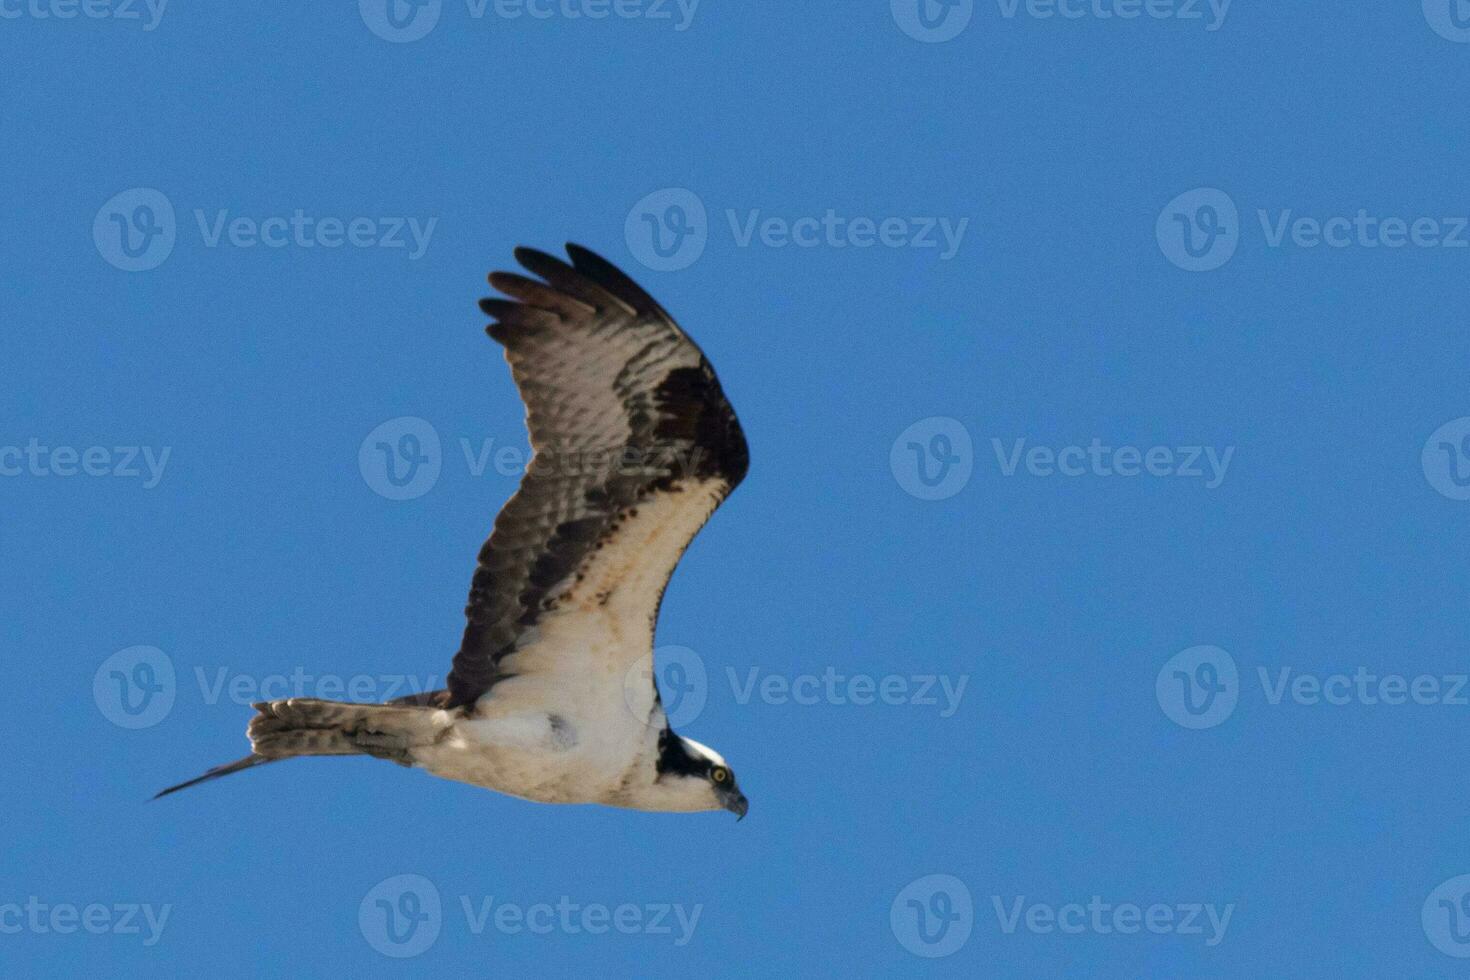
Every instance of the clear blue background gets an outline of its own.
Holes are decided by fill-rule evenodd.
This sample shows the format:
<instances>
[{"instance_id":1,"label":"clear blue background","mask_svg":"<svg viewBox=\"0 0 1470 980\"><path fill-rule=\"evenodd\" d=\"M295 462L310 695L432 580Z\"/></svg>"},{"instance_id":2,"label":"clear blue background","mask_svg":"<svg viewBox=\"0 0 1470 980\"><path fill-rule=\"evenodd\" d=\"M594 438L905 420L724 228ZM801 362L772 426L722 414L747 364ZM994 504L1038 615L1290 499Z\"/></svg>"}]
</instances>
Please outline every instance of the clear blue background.
<instances>
[{"instance_id":1,"label":"clear blue background","mask_svg":"<svg viewBox=\"0 0 1470 980\"><path fill-rule=\"evenodd\" d=\"M1418 461L1430 432L1470 411L1470 250L1266 247L1255 210L1440 217L1470 214L1464 129L1470 49L1431 32L1417 4L1271 4L1237 0L1220 31L1189 21L1006 18L987 0L954 41L925 45L900 32L886 3L704 2L686 32L668 22L472 19L456 0L422 41L388 44L343 0L329 4L171 6L155 31L115 20L0 19L0 335L4 368L0 444L172 446L164 481L19 476L0 480L4 860L0 901L172 903L164 937L0 935L4 972L254 976L288 962L296 974L419 972L656 975L1447 976L1461 967L1425 939L1419 908L1437 883L1470 870L1467 707L1268 704L1254 669L1449 675L1470 670L1466 504L1435 492ZM664 605L659 641L695 648L711 670L710 705L686 731L727 754L753 802L749 820L536 806L366 760L310 760L264 769L149 805L153 790L242 753L248 708L202 698L193 672L442 675L457 644L472 558L514 481L466 473L457 439L524 445L519 402L474 302L517 243L551 248L570 238L624 264L682 320L716 365L753 445L751 476L690 550ZM439 217L429 251L205 248L193 211ZM1222 487L1185 479L1001 476L989 440L1085 446L1094 436L1112 444L1237 447ZM667 936L469 934L457 896L519 902L703 904L694 941L677 949ZM726 211L970 218L962 250L737 247ZM1060 902L1236 903L1225 941L1208 949L1200 936L1005 934L990 899ZM969 675L961 710L946 720L933 706L737 704L723 671ZM357 470L357 447L374 425L402 414L427 418L445 440L444 474L427 496L399 503L375 495ZM92 219L110 196L137 186L161 189L179 211L179 244L159 269L127 274L104 262L92 240ZM1172 654L1200 643L1229 650L1246 686L1234 715L1207 732L1176 727L1155 701L1154 677ZM1165 259L1153 227L1168 200L1199 185L1224 189L1241 209L1241 247L1223 269L1192 275ZM357 904L384 877L424 874L446 898L444 934L417 960L384 959L360 933ZM93 672L115 650L156 645L179 667L178 703L162 723L138 732L113 726L92 701ZM889 926L890 903L907 883L933 872L958 876L975 896L973 934L960 952L933 962L909 954ZM929 415L958 418L975 439L974 478L947 501L915 500L889 472L889 448L902 430ZM623 236L630 207L670 185L693 189L711 210L709 248L683 272L641 269Z\"/></svg>"}]
</instances>

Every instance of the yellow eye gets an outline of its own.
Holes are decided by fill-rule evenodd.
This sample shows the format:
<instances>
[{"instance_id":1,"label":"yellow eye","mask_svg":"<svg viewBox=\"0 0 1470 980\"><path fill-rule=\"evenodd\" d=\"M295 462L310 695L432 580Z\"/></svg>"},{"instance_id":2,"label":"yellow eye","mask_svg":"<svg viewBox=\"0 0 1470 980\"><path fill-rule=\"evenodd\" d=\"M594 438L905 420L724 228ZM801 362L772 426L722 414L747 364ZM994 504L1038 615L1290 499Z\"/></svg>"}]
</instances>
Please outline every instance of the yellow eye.
<instances>
[{"instance_id":1,"label":"yellow eye","mask_svg":"<svg viewBox=\"0 0 1470 980\"><path fill-rule=\"evenodd\" d=\"M712 770L711 775L712 780L717 783L724 783L730 780L730 772L726 769L721 767L717 767Z\"/></svg>"}]
</instances>

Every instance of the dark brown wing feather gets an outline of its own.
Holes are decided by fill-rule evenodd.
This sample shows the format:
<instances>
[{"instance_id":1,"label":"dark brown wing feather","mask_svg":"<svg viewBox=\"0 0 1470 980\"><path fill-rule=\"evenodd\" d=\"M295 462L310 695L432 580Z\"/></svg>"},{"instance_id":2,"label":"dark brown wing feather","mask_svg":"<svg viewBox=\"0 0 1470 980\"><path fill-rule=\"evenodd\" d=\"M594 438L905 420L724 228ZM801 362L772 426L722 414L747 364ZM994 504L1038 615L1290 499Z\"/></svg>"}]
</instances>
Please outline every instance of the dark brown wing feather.
<instances>
[{"instance_id":1,"label":"dark brown wing feather","mask_svg":"<svg viewBox=\"0 0 1470 980\"><path fill-rule=\"evenodd\" d=\"M616 267L583 247L568 245L571 264L533 249L516 249L516 259L538 280L512 273L492 273L490 284L514 300L486 299L480 307L495 319L487 333L502 344L527 410L527 424L535 457L516 493L503 508L479 556L466 611L468 623L448 681L450 705L473 703L500 679L499 664L537 624L553 614L580 566L616 533L622 519L650 495L679 492L693 484L710 485L723 497L739 483L748 468L748 451L741 428L707 359L653 298ZM656 597L647 618L656 616Z\"/></svg>"}]
</instances>

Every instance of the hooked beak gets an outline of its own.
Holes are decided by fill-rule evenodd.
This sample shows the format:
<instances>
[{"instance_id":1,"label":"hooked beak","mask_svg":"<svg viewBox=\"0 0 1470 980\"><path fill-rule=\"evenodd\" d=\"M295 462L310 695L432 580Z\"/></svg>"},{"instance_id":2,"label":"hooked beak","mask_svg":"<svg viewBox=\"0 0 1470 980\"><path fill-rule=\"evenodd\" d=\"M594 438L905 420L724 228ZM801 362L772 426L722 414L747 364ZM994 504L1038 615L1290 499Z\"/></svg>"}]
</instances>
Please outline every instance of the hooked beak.
<instances>
[{"instance_id":1,"label":"hooked beak","mask_svg":"<svg viewBox=\"0 0 1470 980\"><path fill-rule=\"evenodd\" d=\"M737 815L737 822L744 819L750 807L747 798L741 793L735 791L720 794L720 801L725 809Z\"/></svg>"}]
</instances>

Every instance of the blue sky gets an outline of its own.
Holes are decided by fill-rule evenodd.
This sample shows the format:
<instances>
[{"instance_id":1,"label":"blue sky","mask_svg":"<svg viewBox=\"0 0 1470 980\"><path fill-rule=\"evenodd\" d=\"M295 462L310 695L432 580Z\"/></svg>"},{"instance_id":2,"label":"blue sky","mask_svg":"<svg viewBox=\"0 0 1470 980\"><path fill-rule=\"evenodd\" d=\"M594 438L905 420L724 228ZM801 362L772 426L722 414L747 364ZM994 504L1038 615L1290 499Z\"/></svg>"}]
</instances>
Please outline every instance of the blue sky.
<instances>
[{"instance_id":1,"label":"blue sky","mask_svg":"<svg viewBox=\"0 0 1470 980\"><path fill-rule=\"evenodd\" d=\"M270 10L98 0L0 0L0 311L7 377L0 399L0 524L6 860L0 874L0 958L7 972L251 976L289 961L299 972L710 975L1452 976L1470 953L1468 594L1470 407L1463 91L1470 76L1470 9L1456 2L1328 5L1116 0L614 3L595 0L294 4ZM363 759L293 761L149 804L153 791L242 753L249 700L289 693L374 700L441 683L457 644L473 557L525 456L520 404L474 302L517 244L594 247L638 277L704 346L742 418L753 452L751 475L690 550L667 596L658 639L687 733L727 755L752 802L748 820L537 806Z\"/></svg>"}]
</instances>

